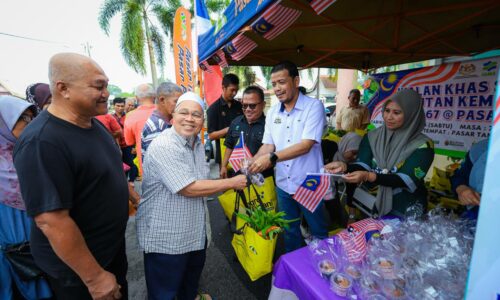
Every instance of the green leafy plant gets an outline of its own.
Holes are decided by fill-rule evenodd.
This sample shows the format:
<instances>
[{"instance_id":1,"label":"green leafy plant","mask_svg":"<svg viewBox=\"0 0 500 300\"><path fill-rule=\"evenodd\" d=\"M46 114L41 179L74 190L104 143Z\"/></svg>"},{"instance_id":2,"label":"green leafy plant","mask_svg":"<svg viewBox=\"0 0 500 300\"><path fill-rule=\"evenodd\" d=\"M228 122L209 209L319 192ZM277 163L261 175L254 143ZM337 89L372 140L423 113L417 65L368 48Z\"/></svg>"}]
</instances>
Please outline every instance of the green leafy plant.
<instances>
[{"instance_id":1,"label":"green leafy plant","mask_svg":"<svg viewBox=\"0 0 500 300\"><path fill-rule=\"evenodd\" d=\"M277 236L277 234L283 230L288 228L290 223L298 221L299 219L288 220L284 218L287 215L283 212L276 212L272 210L266 210L259 207L255 209L246 209L247 213L237 213L238 217L242 219L253 229L261 236L265 239L272 239Z\"/></svg>"}]
</instances>

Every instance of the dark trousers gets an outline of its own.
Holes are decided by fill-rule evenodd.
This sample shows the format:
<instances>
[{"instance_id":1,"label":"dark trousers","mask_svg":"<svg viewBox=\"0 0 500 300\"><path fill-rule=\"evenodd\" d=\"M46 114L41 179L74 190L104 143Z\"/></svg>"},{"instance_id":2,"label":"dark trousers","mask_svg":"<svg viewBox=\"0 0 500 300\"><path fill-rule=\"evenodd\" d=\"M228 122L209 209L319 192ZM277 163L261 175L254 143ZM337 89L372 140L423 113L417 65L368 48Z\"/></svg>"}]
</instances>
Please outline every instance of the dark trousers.
<instances>
[{"instance_id":1,"label":"dark trousers","mask_svg":"<svg viewBox=\"0 0 500 300\"><path fill-rule=\"evenodd\" d=\"M60 300L64 300L68 299L73 300L93 300L86 285L78 278L54 278L50 276L47 276L48 281L53 291L54 299ZM128 284L126 279L127 269L128 268L125 250L125 242L123 239L123 245L119 250L110 264L104 269L107 271L115 275L117 282L121 287L120 292L124 300L128 299Z\"/></svg>"},{"instance_id":2,"label":"dark trousers","mask_svg":"<svg viewBox=\"0 0 500 300\"><path fill-rule=\"evenodd\" d=\"M122 152L122 161L130 167L130 169L127 173L128 178L130 182L134 182L135 180L138 176L138 169L136 165L135 165L133 161L135 157L135 156L132 152L133 146L126 146L128 147L121 148Z\"/></svg>"},{"instance_id":3,"label":"dark trousers","mask_svg":"<svg viewBox=\"0 0 500 300\"><path fill-rule=\"evenodd\" d=\"M144 258L145 274L148 297L149 300L172 300L176 298L178 300L194 300L198 292L198 285L204 265L206 257L206 249L189 252L184 254L176 255L153 253L145 253Z\"/></svg>"}]
</instances>

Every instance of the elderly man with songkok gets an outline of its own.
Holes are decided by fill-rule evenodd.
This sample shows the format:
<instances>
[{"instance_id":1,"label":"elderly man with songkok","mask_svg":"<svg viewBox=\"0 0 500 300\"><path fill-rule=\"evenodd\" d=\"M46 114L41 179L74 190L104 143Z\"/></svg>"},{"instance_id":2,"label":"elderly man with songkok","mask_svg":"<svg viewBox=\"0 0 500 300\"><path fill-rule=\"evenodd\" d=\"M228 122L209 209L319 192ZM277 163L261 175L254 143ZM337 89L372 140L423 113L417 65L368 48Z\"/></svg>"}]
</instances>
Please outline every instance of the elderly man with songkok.
<instances>
[{"instance_id":1,"label":"elderly man with songkok","mask_svg":"<svg viewBox=\"0 0 500 300\"><path fill-rule=\"evenodd\" d=\"M203 102L195 93L187 92L178 99L172 119L173 128L164 131L154 139L148 149L144 162L143 192L137 215L137 233L140 246L144 253L145 273L149 299L190 299L207 298L207 295L197 295L198 284L205 261L206 249L210 239L210 231L207 204L205 196L230 189L244 189L247 184L247 177L241 175L228 179L209 180L209 165L205 160L204 148L198 135L204 123Z\"/></svg>"}]
</instances>

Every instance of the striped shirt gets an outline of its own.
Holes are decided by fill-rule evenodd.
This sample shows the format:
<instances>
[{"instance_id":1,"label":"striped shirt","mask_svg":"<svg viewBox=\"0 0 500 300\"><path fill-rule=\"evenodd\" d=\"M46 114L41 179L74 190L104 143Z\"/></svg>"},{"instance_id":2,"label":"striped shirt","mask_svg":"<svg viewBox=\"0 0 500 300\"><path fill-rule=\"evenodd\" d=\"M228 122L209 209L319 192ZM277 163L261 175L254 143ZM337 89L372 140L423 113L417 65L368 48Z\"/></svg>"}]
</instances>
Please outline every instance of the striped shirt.
<instances>
[{"instance_id":1,"label":"striped shirt","mask_svg":"<svg viewBox=\"0 0 500 300\"><path fill-rule=\"evenodd\" d=\"M174 128L161 133L151 144L148 150L144 164L144 174L142 188L142 196L136 217L138 238L140 247L145 253L180 254L204 249L206 240L210 241L210 230L206 197L185 197L178 192L197 180L209 179L209 167L205 159L204 148L199 138L195 136L193 148L193 139L188 140L177 133Z\"/></svg>"},{"instance_id":2,"label":"striped shirt","mask_svg":"<svg viewBox=\"0 0 500 300\"><path fill-rule=\"evenodd\" d=\"M143 162L146 155L147 149L154 138L155 138L162 132L166 129L172 126L168 120L157 110L155 109L144 125L141 137L142 159Z\"/></svg>"}]
</instances>

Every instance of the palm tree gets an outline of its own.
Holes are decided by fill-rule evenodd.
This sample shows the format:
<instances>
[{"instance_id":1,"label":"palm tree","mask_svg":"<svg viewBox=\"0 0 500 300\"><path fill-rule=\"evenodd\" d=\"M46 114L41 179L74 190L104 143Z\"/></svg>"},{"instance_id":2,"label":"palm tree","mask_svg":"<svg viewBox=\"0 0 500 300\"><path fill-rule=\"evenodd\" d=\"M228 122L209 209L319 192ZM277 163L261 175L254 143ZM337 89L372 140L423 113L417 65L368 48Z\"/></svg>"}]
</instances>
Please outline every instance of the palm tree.
<instances>
[{"instance_id":1,"label":"palm tree","mask_svg":"<svg viewBox=\"0 0 500 300\"><path fill-rule=\"evenodd\" d=\"M144 47L146 44L148 53L153 84L156 88L158 81L156 67L158 64L163 74L163 70L165 63L165 46L164 37L161 32L156 23L160 25L164 35L169 38L171 47L173 24L176 9L181 6L181 0L175 0L164 1L158 0L105 0L100 10L98 20L101 28L108 36L110 31L110 21L116 14L121 14L121 22L120 45L122 54L127 64L138 73L143 75L146 74L146 68ZM153 17L155 17L157 22L153 23Z\"/></svg>"}]
</instances>

